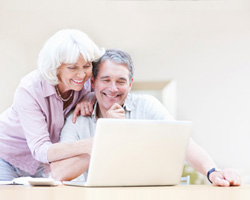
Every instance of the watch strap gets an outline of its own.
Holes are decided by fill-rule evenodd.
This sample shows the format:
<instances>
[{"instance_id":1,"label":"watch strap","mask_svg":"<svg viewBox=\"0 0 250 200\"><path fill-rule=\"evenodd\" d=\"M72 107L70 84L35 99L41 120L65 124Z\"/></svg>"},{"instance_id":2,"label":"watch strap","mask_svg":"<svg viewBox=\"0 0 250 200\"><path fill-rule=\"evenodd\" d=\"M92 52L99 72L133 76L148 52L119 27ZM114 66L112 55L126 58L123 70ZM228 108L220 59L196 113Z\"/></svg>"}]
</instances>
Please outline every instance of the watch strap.
<instances>
[{"instance_id":1,"label":"watch strap","mask_svg":"<svg viewBox=\"0 0 250 200\"><path fill-rule=\"evenodd\" d=\"M207 178L211 184L212 182L209 177L211 173L216 172L222 171L221 170L217 168L214 168L210 169L207 173Z\"/></svg>"}]
</instances>

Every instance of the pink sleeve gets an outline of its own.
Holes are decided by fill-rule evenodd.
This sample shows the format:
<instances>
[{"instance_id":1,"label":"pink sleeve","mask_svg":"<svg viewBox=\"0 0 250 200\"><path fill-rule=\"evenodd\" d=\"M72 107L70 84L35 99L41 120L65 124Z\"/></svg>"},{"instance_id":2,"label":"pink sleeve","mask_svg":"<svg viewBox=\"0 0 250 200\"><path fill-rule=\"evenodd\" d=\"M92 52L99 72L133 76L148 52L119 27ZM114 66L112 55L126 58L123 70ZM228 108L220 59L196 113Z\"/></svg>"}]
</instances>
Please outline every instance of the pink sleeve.
<instances>
[{"instance_id":1,"label":"pink sleeve","mask_svg":"<svg viewBox=\"0 0 250 200\"><path fill-rule=\"evenodd\" d=\"M21 126L22 126L28 146L34 158L39 161L43 163L48 163L47 152L51 144L50 136L48 130L48 123L46 120L45 114L41 108L40 99L34 95L32 96L28 90L24 88L19 88L16 93L14 102L16 111L18 114Z\"/></svg>"}]
</instances>

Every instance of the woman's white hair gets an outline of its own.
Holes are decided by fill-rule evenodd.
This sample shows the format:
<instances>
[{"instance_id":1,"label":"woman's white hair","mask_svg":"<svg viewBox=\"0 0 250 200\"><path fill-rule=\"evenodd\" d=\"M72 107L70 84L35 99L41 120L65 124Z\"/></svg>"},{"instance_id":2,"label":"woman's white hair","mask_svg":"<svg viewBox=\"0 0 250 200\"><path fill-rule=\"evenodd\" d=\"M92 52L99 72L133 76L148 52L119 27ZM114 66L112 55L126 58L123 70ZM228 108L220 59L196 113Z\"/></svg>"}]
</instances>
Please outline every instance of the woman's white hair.
<instances>
[{"instance_id":1,"label":"woman's white hair","mask_svg":"<svg viewBox=\"0 0 250 200\"><path fill-rule=\"evenodd\" d=\"M64 29L57 32L51 37L47 40L40 52L37 65L38 65L38 69L42 77L52 85L57 85L59 82L57 74L57 69L64 63L75 63L78 59L81 54L85 60L89 62L94 61L98 59L103 55L105 51L103 48L99 48L86 34L78 30L72 29Z\"/></svg>"}]
</instances>

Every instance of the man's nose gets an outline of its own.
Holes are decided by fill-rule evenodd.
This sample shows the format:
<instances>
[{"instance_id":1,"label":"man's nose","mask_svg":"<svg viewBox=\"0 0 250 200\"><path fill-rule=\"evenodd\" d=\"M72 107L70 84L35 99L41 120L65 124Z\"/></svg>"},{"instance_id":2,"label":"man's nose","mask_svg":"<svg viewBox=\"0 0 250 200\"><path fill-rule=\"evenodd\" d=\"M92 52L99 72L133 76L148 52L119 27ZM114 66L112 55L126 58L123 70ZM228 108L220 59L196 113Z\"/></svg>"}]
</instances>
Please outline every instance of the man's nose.
<instances>
[{"instance_id":1,"label":"man's nose","mask_svg":"<svg viewBox=\"0 0 250 200\"><path fill-rule=\"evenodd\" d=\"M117 86L115 82L112 82L109 88L111 92L117 92L118 90Z\"/></svg>"}]
</instances>

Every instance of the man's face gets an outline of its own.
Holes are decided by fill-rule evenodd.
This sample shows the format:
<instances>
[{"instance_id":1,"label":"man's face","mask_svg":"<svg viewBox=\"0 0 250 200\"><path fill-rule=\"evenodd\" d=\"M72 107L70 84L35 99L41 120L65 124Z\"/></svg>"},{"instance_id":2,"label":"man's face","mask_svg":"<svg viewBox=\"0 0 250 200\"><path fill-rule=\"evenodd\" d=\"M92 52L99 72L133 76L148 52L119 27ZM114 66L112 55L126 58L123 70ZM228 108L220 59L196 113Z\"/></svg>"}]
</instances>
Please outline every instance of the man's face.
<instances>
[{"instance_id":1,"label":"man's face","mask_svg":"<svg viewBox=\"0 0 250 200\"><path fill-rule=\"evenodd\" d=\"M94 90L98 103L100 110L106 112L114 103L118 103L119 105L123 105L132 86L132 79L130 83L129 80L129 72L128 67L124 64L117 64L112 62L112 61L107 60L105 61L99 65L99 69L98 74L95 81L92 78L92 84L94 88Z\"/></svg>"}]
</instances>

